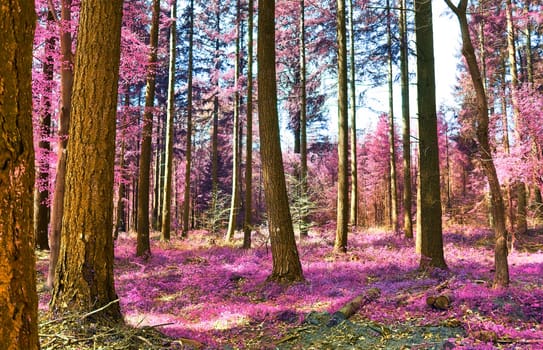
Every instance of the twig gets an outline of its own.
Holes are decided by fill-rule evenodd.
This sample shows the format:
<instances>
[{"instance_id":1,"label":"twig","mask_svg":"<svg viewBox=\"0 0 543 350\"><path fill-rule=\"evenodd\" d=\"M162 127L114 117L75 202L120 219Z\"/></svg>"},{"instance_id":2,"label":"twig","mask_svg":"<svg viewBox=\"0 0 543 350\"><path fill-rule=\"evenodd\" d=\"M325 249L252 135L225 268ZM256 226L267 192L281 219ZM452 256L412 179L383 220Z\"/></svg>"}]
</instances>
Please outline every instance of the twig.
<instances>
[{"instance_id":1,"label":"twig","mask_svg":"<svg viewBox=\"0 0 543 350\"><path fill-rule=\"evenodd\" d=\"M119 303L119 299L116 299L97 309L87 313L80 317L81 321L82 320L88 317L101 311L102 311L110 306L115 303Z\"/></svg>"}]
</instances>

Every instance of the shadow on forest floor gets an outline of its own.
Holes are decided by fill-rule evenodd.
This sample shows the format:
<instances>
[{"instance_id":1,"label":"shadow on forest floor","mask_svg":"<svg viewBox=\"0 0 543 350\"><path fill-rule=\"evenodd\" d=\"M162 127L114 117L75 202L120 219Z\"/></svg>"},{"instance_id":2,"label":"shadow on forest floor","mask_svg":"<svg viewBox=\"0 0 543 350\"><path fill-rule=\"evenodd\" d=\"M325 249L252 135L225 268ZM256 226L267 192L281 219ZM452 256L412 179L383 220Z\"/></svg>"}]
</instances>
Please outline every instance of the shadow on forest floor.
<instances>
[{"instance_id":1,"label":"shadow on forest floor","mask_svg":"<svg viewBox=\"0 0 543 350\"><path fill-rule=\"evenodd\" d=\"M352 232L349 238L349 251L345 254L334 254L330 245L334 232L328 230L312 231L310 237L298 245L306 282L288 286L266 283L266 278L271 268L271 254L264 235L257 239L252 250L241 250L232 245L212 244L213 240L204 232L193 232L187 240L174 239L167 243L152 239L152 256L145 261L135 257L135 237L124 233L116 243L115 260L116 288L127 324L146 330L160 330L177 341L167 338L157 340L155 333L132 336L132 348L151 349L141 338L155 344L156 348L257 349L344 349L469 348L509 348L536 349L543 348L543 248L543 236L532 232L518 237L516 250L509 256L512 285L506 290L491 289L493 273L492 233L486 230L455 226L444 233L445 255L449 269L419 271L413 242L387 232ZM364 306L351 318L334 327L326 327L330 315L357 296L378 287L381 296ZM432 309L426 302L428 296L447 295L451 305L443 310ZM40 254L38 264L38 277L42 281L46 271L47 255ZM40 293L40 308L45 319L49 294L43 289ZM42 334L42 344L48 340Z\"/></svg>"}]
</instances>

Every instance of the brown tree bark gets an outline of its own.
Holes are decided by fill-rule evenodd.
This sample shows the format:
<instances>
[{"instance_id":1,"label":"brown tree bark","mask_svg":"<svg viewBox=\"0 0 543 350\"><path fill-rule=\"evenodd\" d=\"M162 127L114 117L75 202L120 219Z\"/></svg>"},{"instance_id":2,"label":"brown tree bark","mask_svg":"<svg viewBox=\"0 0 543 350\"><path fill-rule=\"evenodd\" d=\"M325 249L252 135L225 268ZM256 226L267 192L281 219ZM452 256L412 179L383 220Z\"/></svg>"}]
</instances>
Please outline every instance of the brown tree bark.
<instances>
[{"instance_id":1,"label":"brown tree bark","mask_svg":"<svg viewBox=\"0 0 543 350\"><path fill-rule=\"evenodd\" d=\"M450 0L445 0L448 6L451 8L458 18L462 35L462 53L466 61L472 82L476 93L477 113L477 128L476 132L478 142L480 161L488 181L491 195L491 209L494 220L495 244L495 253L494 262L495 266L494 287L507 287L509 283L509 272L507 258L507 231L505 225L505 217L503 200L500 185L492 157L488 134L488 126L489 122L488 111L488 103L474 49L471 39L466 15L467 5L467 0L460 0L456 7Z\"/></svg>"},{"instance_id":2,"label":"brown tree bark","mask_svg":"<svg viewBox=\"0 0 543 350\"><path fill-rule=\"evenodd\" d=\"M58 147L58 156L55 181L55 185L51 211L51 216L49 242L50 248L49 265L47 281L48 288L53 288L55 271L59 253L61 241L61 228L64 210L65 179L66 175L66 165L68 133L70 125L70 117L73 81L72 33L70 28L72 0L61 0L60 34L61 65L60 80L60 86L61 94L58 138L59 142Z\"/></svg>"},{"instance_id":3,"label":"brown tree bark","mask_svg":"<svg viewBox=\"0 0 543 350\"><path fill-rule=\"evenodd\" d=\"M191 180L192 146L192 123L193 109L192 105L193 81L193 43L194 21L194 1L190 0L190 13L189 36L188 69L187 106L187 128L186 151L185 176L185 187L183 213L183 222L182 237L186 237L188 235L189 227L189 223L191 183L190 178Z\"/></svg>"},{"instance_id":4,"label":"brown tree bark","mask_svg":"<svg viewBox=\"0 0 543 350\"><path fill-rule=\"evenodd\" d=\"M349 202L348 193L348 118L347 73L347 55L346 32L345 0L337 0L337 12L336 16L337 28L338 60L338 170L337 213L336 234L334 250L343 252L347 251Z\"/></svg>"},{"instance_id":5,"label":"brown tree bark","mask_svg":"<svg viewBox=\"0 0 543 350\"><path fill-rule=\"evenodd\" d=\"M420 267L432 266L442 268L446 267L443 250L442 229L442 217L440 191L440 178L438 153L437 120L435 92L435 79L432 16L432 6L430 1L424 0L415 0L415 14L417 53L417 75L419 142L419 166L417 228L417 252L421 253Z\"/></svg>"},{"instance_id":6,"label":"brown tree bark","mask_svg":"<svg viewBox=\"0 0 543 350\"><path fill-rule=\"evenodd\" d=\"M358 226L358 172L357 147L356 104L356 74L354 35L354 11L353 0L349 0L349 54L350 76L349 87L350 113L350 123L349 127L350 131L350 161L351 169L350 174L351 182L350 213L349 217L350 223L354 227Z\"/></svg>"},{"instance_id":7,"label":"brown tree bark","mask_svg":"<svg viewBox=\"0 0 543 350\"><path fill-rule=\"evenodd\" d=\"M258 106L259 116L259 124L261 147L262 169L268 219L273 262L273 271L267 280L285 283L304 280L295 240L286 188L281 150L277 106L276 70L275 65L275 0L262 0L259 7L258 28L258 70L259 102Z\"/></svg>"},{"instance_id":8,"label":"brown tree bark","mask_svg":"<svg viewBox=\"0 0 543 350\"><path fill-rule=\"evenodd\" d=\"M32 129L32 93L31 84L32 48L36 19L34 1L5 1L0 7L0 35L3 41L0 50L0 116L0 347L11 350L24 349L34 350L39 348L37 321L38 300L36 290L33 222L34 162L34 153Z\"/></svg>"},{"instance_id":9,"label":"brown tree bark","mask_svg":"<svg viewBox=\"0 0 543 350\"><path fill-rule=\"evenodd\" d=\"M244 231L243 248L248 250L251 246L252 216L252 173L253 164L252 166L253 128L253 40L254 0L249 0L248 2L248 40L247 79L247 115L246 138L246 155L245 178L245 202L244 225Z\"/></svg>"},{"instance_id":10,"label":"brown tree bark","mask_svg":"<svg viewBox=\"0 0 543 350\"><path fill-rule=\"evenodd\" d=\"M151 152L151 141L153 125L153 114L152 110L154 106L156 78L156 72L160 8L160 0L153 0L152 20L151 27L150 42L149 65L147 75L145 101L145 107L140 154L138 182L138 199L137 222L137 239L136 256L147 256L151 254L149 234L150 229L149 220L149 200Z\"/></svg>"},{"instance_id":11,"label":"brown tree bark","mask_svg":"<svg viewBox=\"0 0 543 350\"><path fill-rule=\"evenodd\" d=\"M117 299L114 286L113 271L113 195L115 140L120 48L120 32L122 12L122 0L85 0L81 2L77 48L75 59L74 86L71 115L70 138L68 145L65 208L62 230L63 237L56 273L56 282L52 293L51 308L59 312L88 312L106 305ZM119 304L115 302L95 316L117 321L122 320Z\"/></svg>"}]
</instances>

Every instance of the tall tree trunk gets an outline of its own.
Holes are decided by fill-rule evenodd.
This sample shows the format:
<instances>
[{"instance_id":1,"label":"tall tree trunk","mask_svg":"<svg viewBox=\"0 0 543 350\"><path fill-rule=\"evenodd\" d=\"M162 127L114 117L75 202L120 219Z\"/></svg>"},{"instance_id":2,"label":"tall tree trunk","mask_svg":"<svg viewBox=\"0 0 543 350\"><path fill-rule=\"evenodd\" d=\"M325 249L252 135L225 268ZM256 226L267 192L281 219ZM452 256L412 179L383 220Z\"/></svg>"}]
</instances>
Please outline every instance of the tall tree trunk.
<instances>
[{"instance_id":1,"label":"tall tree trunk","mask_svg":"<svg viewBox=\"0 0 543 350\"><path fill-rule=\"evenodd\" d=\"M303 197L308 197L308 183L307 178L308 174L307 155L307 97L306 78L307 74L306 63L305 16L305 0L299 0L300 4L300 24L299 41L300 59L299 63L300 79L300 157L300 173L301 195ZM300 221L301 225L300 230L300 234L303 238L308 235L307 208L301 207L302 211Z\"/></svg>"},{"instance_id":2,"label":"tall tree trunk","mask_svg":"<svg viewBox=\"0 0 543 350\"><path fill-rule=\"evenodd\" d=\"M281 150L277 105L277 96L275 58L275 0L262 0L259 5L258 28L258 48L259 124L261 147L261 154L264 185L273 263L273 271L267 280L285 283L304 280L302 269L296 245L288 201Z\"/></svg>"},{"instance_id":3,"label":"tall tree trunk","mask_svg":"<svg viewBox=\"0 0 543 350\"><path fill-rule=\"evenodd\" d=\"M424 0L415 0L415 16L417 51L417 75L418 79L417 88L418 95L419 145L418 217L417 224L417 250L421 255L420 267L432 266L442 268L446 267L443 250L442 229L442 218L440 192L440 178L438 153L437 120L435 92L435 79L432 16L432 6L430 1Z\"/></svg>"},{"instance_id":4,"label":"tall tree trunk","mask_svg":"<svg viewBox=\"0 0 543 350\"><path fill-rule=\"evenodd\" d=\"M168 90L168 97L166 135L165 160L165 170L163 200L162 209L161 240L166 241L170 241L171 219L172 176L173 168L173 143L174 135L173 128L175 112L175 84L177 36L177 0L171 1L171 16L170 39L169 75Z\"/></svg>"},{"instance_id":5,"label":"tall tree trunk","mask_svg":"<svg viewBox=\"0 0 543 350\"><path fill-rule=\"evenodd\" d=\"M388 135L389 143L390 191L390 225L394 233L398 230L398 201L397 190L396 167L395 135L394 124L394 110L393 87L393 68L392 45L391 20L390 1L387 0L386 4L387 10L387 27L388 71L389 112L389 131Z\"/></svg>"},{"instance_id":6,"label":"tall tree trunk","mask_svg":"<svg viewBox=\"0 0 543 350\"><path fill-rule=\"evenodd\" d=\"M158 37L160 10L160 0L153 0L152 20L151 27L149 63L146 82L145 107L140 154L138 182L138 199L137 222L137 256L147 256L151 254L149 233L150 229L149 224L149 197L150 177L151 143L153 124L153 110L154 105L156 81Z\"/></svg>"},{"instance_id":7,"label":"tall tree trunk","mask_svg":"<svg viewBox=\"0 0 543 350\"><path fill-rule=\"evenodd\" d=\"M120 33L122 13L122 0L83 0L81 4L74 77L74 93L71 113L70 138L68 149L65 205L66 209L62 226L63 237L56 274L57 282L53 290L51 304L53 310L63 312L88 312L106 305L111 305L95 315L117 321L122 321L119 304L112 302L118 299L115 292L113 274L113 246L112 229L115 140L120 48Z\"/></svg>"},{"instance_id":8,"label":"tall tree trunk","mask_svg":"<svg viewBox=\"0 0 543 350\"><path fill-rule=\"evenodd\" d=\"M234 90L234 113L233 118L232 153L233 157L232 166L232 192L229 219L226 237L226 241L233 241L239 210L241 189L240 188L240 166L241 162L240 155L240 138L240 122L239 118L240 102L239 86L240 70L240 50L241 22L240 9L241 5L239 0L237 1L236 20L236 40Z\"/></svg>"},{"instance_id":9,"label":"tall tree trunk","mask_svg":"<svg viewBox=\"0 0 543 350\"><path fill-rule=\"evenodd\" d=\"M215 71L217 75L216 88L214 99L212 123L212 133L211 137L212 147L212 167L211 171L212 191L212 202L211 206L213 215L214 217L218 211L217 204L219 194L218 171L218 138L219 116L220 111L219 100L220 84L219 73L221 64L220 63L220 54L219 56L220 44L219 38L220 32L220 11L218 10L216 14L216 33L217 37L215 40ZM212 231L216 230L216 225L212 224ZM220 7L220 2L218 2L218 3Z\"/></svg>"},{"instance_id":10,"label":"tall tree trunk","mask_svg":"<svg viewBox=\"0 0 543 350\"><path fill-rule=\"evenodd\" d=\"M347 62L345 0L337 0L337 15L336 13L337 29L338 59L338 187L336 236L335 241L334 250L343 252L347 251L349 202L348 193L348 117L347 84Z\"/></svg>"},{"instance_id":11,"label":"tall tree trunk","mask_svg":"<svg viewBox=\"0 0 543 350\"><path fill-rule=\"evenodd\" d=\"M0 298L0 343L3 349L39 349L37 322L38 318L38 299L36 291L36 282L33 227L33 197L35 176L34 169L34 151L32 129L32 90L31 86L32 72L32 48L36 19L34 1L11 1L0 5L0 34L2 38L2 45L0 49L0 128Z\"/></svg>"},{"instance_id":12,"label":"tall tree trunk","mask_svg":"<svg viewBox=\"0 0 543 350\"><path fill-rule=\"evenodd\" d=\"M58 135L58 156L55 180L55 186L51 211L50 234L49 239L50 251L47 284L48 288L53 288L55 272L60 249L61 239L61 227L63 218L66 170L66 166L68 133L70 126L70 115L72 94L73 76L72 31L70 27L71 19L71 12L72 0L61 0L60 40L61 61L60 84L60 111Z\"/></svg>"},{"instance_id":13,"label":"tall tree trunk","mask_svg":"<svg viewBox=\"0 0 543 350\"><path fill-rule=\"evenodd\" d=\"M127 115L129 113L130 103L130 89L128 85L126 88L125 101L125 109L123 112L123 124L121 128L120 146L119 165L120 178L119 182L118 195L115 220L116 219L113 237L116 241L121 230L126 231L127 229L127 222L125 213L126 211L125 198L126 194L125 173L125 152L126 148L125 131L127 120L128 120Z\"/></svg>"},{"instance_id":14,"label":"tall tree trunk","mask_svg":"<svg viewBox=\"0 0 543 350\"><path fill-rule=\"evenodd\" d=\"M403 125L402 135L403 155L403 197L404 219L404 233L406 238L413 238L413 225L411 212L412 210L411 152L410 131L410 117L409 86L408 51L406 9L406 0L400 0L400 60L401 82L402 115Z\"/></svg>"},{"instance_id":15,"label":"tall tree trunk","mask_svg":"<svg viewBox=\"0 0 543 350\"><path fill-rule=\"evenodd\" d=\"M349 56L350 74L349 88L350 110L349 114L350 116L350 133L351 179L350 215L349 216L351 225L355 227L358 226L358 178L357 143L356 112L356 74L354 35L354 11L353 0L349 0L349 40L350 52Z\"/></svg>"},{"instance_id":16,"label":"tall tree trunk","mask_svg":"<svg viewBox=\"0 0 543 350\"><path fill-rule=\"evenodd\" d=\"M187 85L187 125L186 148L185 179L184 177L185 190L184 195L183 218L183 222L182 237L187 237L189 229L189 216L191 205L190 201L191 185L191 172L192 154L191 150L192 146L192 122L193 108L192 104L193 98L192 99L193 87L193 42L194 20L194 1L190 0L189 40L188 64L187 71L188 78Z\"/></svg>"},{"instance_id":17,"label":"tall tree trunk","mask_svg":"<svg viewBox=\"0 0 543 350\"><path fill-rule=\"evenodd\" d=\"M161 214L160 212L162 203L161 202L161 179L163 175L162 172L162 165L164 162L163 155L165 154L162 152L163 148L163 128L161 124L163 118L159 117L156 124L156 148L154 160L153 193L152 209L151 218L151 222L153 229L159 231L161 226L160 218Z\"/></svg>"},{"instance_id":18,"label":"tall tree trunk","mask_svg":"<svg viewBox=\"0 0 543 350\"><path fill-rule=\"evenodd\" d=\"M252 216L252 167L253 127L253 45L253 37L254 5L254 0L248 0L248 50L247 73L247 115L246 138L246 156L245 179L245 200L244 231L243 248L248 250L251 246Z\"/></svg>"},{"instance_id":19,"label":"tall tree trunk","mask_svg":"<svg viewBox=\"0 0 543 350\"><path fill-rule=\"evenodd\" d=\"M54 64L52 55L55 48L55 38L51 37L46 40L45 47L45 61L43 64L43 72L45 79L45 92L42 97L42 115L40 118L40 138L38 146L45 155L45 157L37 160L38 166L38 186L35 190L34 197L34 226L36 247L41 250L49 249L48 234L48 230L50 214L49 196L50 180L50 172L49 162L47 156L51 150L49 138L50 136L51 118L52 114L51 107L52 88L54 68ZM50 8L47 17L47 26L50 30L51 25L54 20L54 16Z\"/></svg>"},{"instance_id":20,"label":"tall tree trunk","mask_svg":"<svg viewBox=\"0 0 543 350\"><path fill-rule=\"evenodd\" d=\"M462 35L462 52L467 64L476 95L477 111L477 128L476 132L479 145L479 152L481 159L481 164L487 178L489 185L491 197L491 208L494 220L495 242L495 266L494 287L507 287L509 283L509 272L507 258L507 231L505 227L505 220L503 200L500 185L492 157L491 149L488 137L488 125L489 121L488 112L488 104L486 96L469 31L469 27L466 16L467 0L461 0L456 7L450 0L445 0L447 4L453 11L456 15L459 21Z\"/></svg>"}]
</instances>

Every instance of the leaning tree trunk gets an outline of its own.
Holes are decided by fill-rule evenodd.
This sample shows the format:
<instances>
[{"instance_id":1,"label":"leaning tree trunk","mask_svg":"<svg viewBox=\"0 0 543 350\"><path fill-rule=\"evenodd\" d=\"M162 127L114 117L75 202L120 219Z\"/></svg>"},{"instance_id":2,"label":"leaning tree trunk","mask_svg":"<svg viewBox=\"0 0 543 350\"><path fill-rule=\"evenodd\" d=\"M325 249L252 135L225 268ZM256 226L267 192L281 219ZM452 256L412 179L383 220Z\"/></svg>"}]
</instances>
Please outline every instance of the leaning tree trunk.
<instances>
[{"instance_id":1,"label":"leaning tree trunk","mask_svg":"<svg viewBox=\"0 0 543 350\"><path fill-rule=\"evenodd\" d=\"M263 176L273 262L273 271L267 280L287 283L304 279L296 245L288 201L281 150L277 105L277 96L275 58L275 35L274 18L275 0L262 0L260 4L258 22L258 64L259 102L258 107L262 165Z\"/></svg>"},{"instance_id":2,"label":"leaning tree trunk","mask_svg":"<svg viewBox=\"0 0 543 350\"><path fill-rule=\"evenodd\" d=\"M33 197L35 175L34 170L34 150L32 138L32 90L31 86L32 48L36 18L33 1L11 1L0 5L0 34L2 38L2 45L0 49L0 113L0 305L0 342L2 349L39 349L37 322L38 300L36 289L36 283L33 228Z\"/></svg>"},{"instance_id":3,"label":"leaning tree trunk","mask_svg":"<svg viewBox=\"0 0 543 350\"><path fill-rule=\"evenodd\" d=\"M505 220L504 207L501 189L492 157L492 152L489 141L488 132L489 117L488 116L488 103L474 49L471 39L466 14L467 4L467 0L460 0L457 7L449 0L445 0L447 4L453 11L456 15L459 21L462 35L462 53L466 61L472 82L476 93L477 113L477 128L476 132L479 145L479 153L481 164L487 178L489 185L491 197L491 208L494 221L493 227L495 232L495 266L494 287L507 287L509 283L509 272L507 258L507 231L505 225Z\"/></svg>"},{"instance_id":4,"label":"leaning tree trunk","mask_svg":"<svg viewBox=\"0 0 543 350\"><path fill-rule=\"evenodd\" d=\"M113 274L113 193L116 119L120 50L120 33L122 13L122 0L81 1L77 51L75 58L74 89L71 114L70 139L68 146L65 210L62 226L63 238L56 273L56 282L52 295L51 305L53 310L61 312L88 312L107 305L96 317L106 317L115 321L122 321L119 304L113 302L118 299L115 292Z\"/></svg>"}]
</instances>

